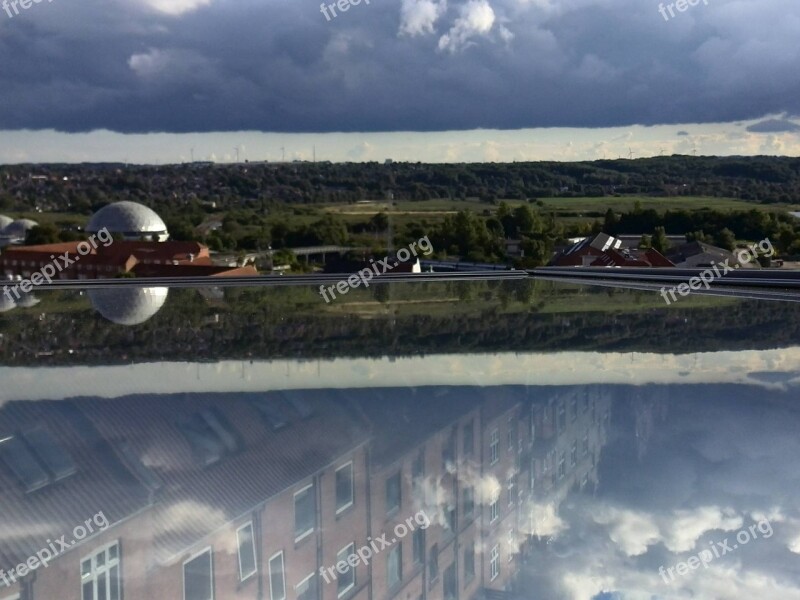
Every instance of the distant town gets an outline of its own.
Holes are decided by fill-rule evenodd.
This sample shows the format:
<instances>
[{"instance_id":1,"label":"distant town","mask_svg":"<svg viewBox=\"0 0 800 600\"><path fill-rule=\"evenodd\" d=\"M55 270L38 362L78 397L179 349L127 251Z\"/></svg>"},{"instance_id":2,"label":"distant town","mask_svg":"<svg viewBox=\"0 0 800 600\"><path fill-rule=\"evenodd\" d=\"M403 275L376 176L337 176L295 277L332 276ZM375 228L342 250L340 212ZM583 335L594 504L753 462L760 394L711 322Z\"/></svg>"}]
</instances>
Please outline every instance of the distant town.
<instances>
[{"instance_id":1,"label":"distant town","mask_svg":"<svg viewBox=\"0 0 800 600\"><path fill-rule=\"evenodd\" d=\"M108 164L0 166L0 272L7 281L29 277L57 255L77 256L78 244L104 227L116 242L96 249L58 274L62 280L125 277L234 276L353 271L370 258L385 256L426 235L432 242L434 254L406 268L411 272L481 268L531 268L546 265L584 267L705 267L736 258L737 250L769 238L775 251L743 266L750 268L795 267L800 253L800 159L775 157L731 158L675 156L633 160L608 160L580 163L529 163L436 165L416 163L246 163L229 164L195 163L166 166Z\"/></svg>"}]
</instances>

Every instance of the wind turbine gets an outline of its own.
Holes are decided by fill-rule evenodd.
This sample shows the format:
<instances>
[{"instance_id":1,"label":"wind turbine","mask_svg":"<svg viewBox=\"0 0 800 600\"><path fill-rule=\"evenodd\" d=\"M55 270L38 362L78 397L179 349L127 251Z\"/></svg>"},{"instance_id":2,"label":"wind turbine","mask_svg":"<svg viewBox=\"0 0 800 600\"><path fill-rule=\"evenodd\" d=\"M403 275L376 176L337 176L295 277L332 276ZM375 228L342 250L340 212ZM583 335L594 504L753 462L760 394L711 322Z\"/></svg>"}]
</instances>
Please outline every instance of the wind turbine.
<instances>
[{"instance_id":1,"label":"wind turbine","mask_svg":"<svg viewBox=\"0 0 800 600\"><path fill-rule=\"evenodd\" d=\"M634 155L634 154L629 146L629 160L632 160Z\"/></svg>"},{"instance_id":2,"label":"wind turbine","mask_svg":"<svg viewBox=\"0 0 800 600\"><path fill-rule=\"evenodd\" d=\"M236 157L236 162L238 165L239 161L239 146L235 146L234 149Z\"/></svg>"}]
</instances>

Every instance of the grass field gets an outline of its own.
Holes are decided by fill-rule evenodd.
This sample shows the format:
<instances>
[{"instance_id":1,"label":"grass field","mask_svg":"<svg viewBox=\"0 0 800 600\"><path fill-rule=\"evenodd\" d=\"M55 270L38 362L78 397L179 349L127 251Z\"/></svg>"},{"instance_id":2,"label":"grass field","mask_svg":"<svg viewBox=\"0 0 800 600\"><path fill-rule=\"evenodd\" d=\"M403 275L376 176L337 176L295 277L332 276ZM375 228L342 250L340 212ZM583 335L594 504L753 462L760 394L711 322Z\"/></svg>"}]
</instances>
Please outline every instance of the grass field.
<instances>
[{"instance_id":1,"label":"grass field","mask_svg":"<svg viewBox=\"0 0 800 600\"><path fill-rule=\"evenodd\" d=\"M695 210L712 209L722 211L746 211L754 209L767 212L800 210L800 204L761 204L730 198L704 197L660 197L627 196L615 197L545 198L541 199L542 206L535 204L531 205L542 211L554 213L558 216L575 219L592 219L603 215L608 208L618 212L631 212L637 200L644 209L654 209L660 212L668 210ZM495 212L496 206L474 200L458 200L436 199L424 201L397 201L391 207L388 201L378 201L366 203L327 205L322 207L323 211L338 215L347 220L364 220L379 212L387 212L398 218L411 220L426 218L437 220L462 210L470 210L477 213L482 213L487 210ZM508 205L517 206L524 203L518 200L507 200Z\"/></svg>"}]
</instances>

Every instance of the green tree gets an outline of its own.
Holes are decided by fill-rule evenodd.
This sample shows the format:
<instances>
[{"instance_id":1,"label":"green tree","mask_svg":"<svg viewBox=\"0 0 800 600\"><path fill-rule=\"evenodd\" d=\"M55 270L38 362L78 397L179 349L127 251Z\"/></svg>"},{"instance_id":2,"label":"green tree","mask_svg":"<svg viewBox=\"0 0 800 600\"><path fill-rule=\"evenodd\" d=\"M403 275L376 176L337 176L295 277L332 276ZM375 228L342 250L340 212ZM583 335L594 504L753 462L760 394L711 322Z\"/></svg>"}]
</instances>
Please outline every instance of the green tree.
<instances>
[{"instance_id":1,"label":"green tree","mask_svg":"<svg viewBox=\"0 0 800 600\"><path fill-rule=\"evenodd\" d=\"M665 252L670 245L666 235L664 227L659 226L654 229L653 235L651 239L651 247L655 250L661 253Z\"/></svg>"},{"instance_id":2,"label":"green tree","mask_svg":"<svg viewBox=\"0 0 800 600\"><path fill-rule=\"evenodd\" d=\"M26 245L36 245L57 243L61 241L59 235L59 231L53 224L42 224L34 227L28 231L25 242Z\"/></svg>"},{"instance_id":3,"label":"green tree","mask_svg":"<svg viewBox=\"0 0 800 600\"><path fill-rule=\"evenodd\" d=\"M723 228L720 232L716 238L716 245L727 250L732 251L735 249L736 243L736 239L735 235L731 230L727 228Z\"/></svg>"}]
</instances>

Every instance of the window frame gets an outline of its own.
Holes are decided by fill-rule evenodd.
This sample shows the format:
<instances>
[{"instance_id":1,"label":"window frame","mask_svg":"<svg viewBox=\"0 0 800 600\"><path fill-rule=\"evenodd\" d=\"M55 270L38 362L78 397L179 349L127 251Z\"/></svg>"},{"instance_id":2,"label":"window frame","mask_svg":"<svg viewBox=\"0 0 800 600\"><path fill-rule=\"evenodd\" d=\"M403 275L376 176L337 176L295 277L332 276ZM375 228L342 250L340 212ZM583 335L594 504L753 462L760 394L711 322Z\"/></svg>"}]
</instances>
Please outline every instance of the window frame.
<instances>
[{"instance_id":1,"label":"window frame","mask_svg":"<svg viewBox=\"0 0 800 600\"><path fill-rule=\"evenodd\" d=\"M316 497L312 491L313 504L314 506L311 528L299 534L297 532L297 497L310 489L314 490L314 483L312 482L302 488L293 494L293 507L295 515L295 521L293 529L293 532L295 536L294 541L297 543L309 536L316 530Z\"/></svg>"},{"instance_id":2,"label":"window frame","mask_svg":"<svg viewBox=\"0 0 800 600\"><path fill-rule=\"evenodd\" d=\"M402 505L403 496L402 491L403 478L402 475L402 468L398 468L396 472L386 478L385 483L385 515L392 515L399 511ZM397 505L390 506L389 488L390 482L396 478L397 480Z\"/></svg>"},{"instance_id":3,"label":"window frame","mask_svg":"<svg viewBox=\"0 0 800 600\"><path fill-rule=\"evenodd\" d=\"M182 578L183 582L182 591L182 599L186 600L186 565L206 554L209 554L210 564L210 582L211 600L214 600L215 596L215 584L214 561L214 554L212 546L209 546L189 557L182 565Z\"/></svg>"},{"instance_id":4,"label":"window frame","mask_svg":"<svg viewBox=\"0 0 800 600\"><path fill-rule=\"evenodd\" d=\"M315 578L318 572L312 572L302 580L296 585L294 587L295 597L299 599L298 589L304 584ZM315 598L317 595L315 593ZM316 586L316 581L315 584Z\"/></svg>"},{"instance_id":5,"label":"window frame","mask_svg":"<svg viewBox=\"0 0 800 600\"><path fill-rule=\"evenodd\" d=\"M388 554L386 565L387 570L386 574L387 578L387 589L391 590L396 586L400 585L403 581L403 565L402 542L399 542L393 546ZM397 580L394 582L391 581L390 575L392 571L391 566L393 557L396 557L397 563Z\"/></svg>"},{"instance_id":6,"label":"window frame","mask_svg":"<svg viewBox=\"0 0 800 600\"><path fill-rule=\"evenodd\" d=\"M355 474L354 469L354 462L351 460L335 470L335 475L334 479L336 499L335 497L336 507L335 514L338 516L354 505L355 495L355 483L354 478ZM341 506L338 505L339 500L338 493L339 488L337 479L339 472L349 468L350 470L350 497L349 501Z\"/></svg>"},{"instance_id":7,"label":"window frame","mask_svg":"<svg viewBox=\"0 0 800 600\"><path fill-rule=\"evenodd\" d=\"M499 565L500 563L500 555L498 545L494 545L490 552L490 581L493 581L499 577L500 571Z\"/></svg>"},{"instance_id":8,"label":"window frame","mask_svg":"<svg viewBox=\"0 0 800 600\"><path fill-rule=\"evenodd\" d=\"M355 554L355 542L351 542L337 552L336 559L336 565L343 560L348 563L348 568L347 573L352 572L352 580L348 587L341 589L337 589L337 598L342 598L355 588L356 584L356 567L352 567L346 559ZM340 557L344 552L346 555L344 559L340 559ZM337 577L337 582L341 584L341 577Z\"/></svg>"},{"instance_id":9,"label":"window frame","mask_svg":"<svg viewBox=\"0 0 800 600\"><path fill-rule=\"evenodd\" d=\"M250 521L240 526L236 531L237 545L237 556L239 563L239 581L244 582L254 575L258 574L258 559L256 546L255 531L253 521ZM242 570L242 563L241 554L242 544L240 538L240 532L249 527L251 531L250 538L253 555L253 571L245 575Z\"/></svg>"},{"instance_id":10,"label":"window frame","mask_svg":"<svg viewBox=\"0 0 800 600\"><path fill-rule=\"evenodd\" d=\"M285 559L283 550L280 551L271 556L268 561L269 583L270 600L286 600L287 595L286 591L286 582ZM274 559L280 557L281 563L281 573L283 592L283 596L280 598L276 598L274 594L273 585L272 563Z\"/></svg>"}]
</instances>

